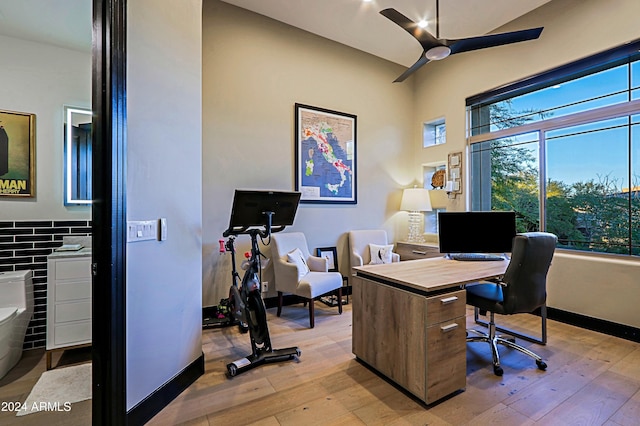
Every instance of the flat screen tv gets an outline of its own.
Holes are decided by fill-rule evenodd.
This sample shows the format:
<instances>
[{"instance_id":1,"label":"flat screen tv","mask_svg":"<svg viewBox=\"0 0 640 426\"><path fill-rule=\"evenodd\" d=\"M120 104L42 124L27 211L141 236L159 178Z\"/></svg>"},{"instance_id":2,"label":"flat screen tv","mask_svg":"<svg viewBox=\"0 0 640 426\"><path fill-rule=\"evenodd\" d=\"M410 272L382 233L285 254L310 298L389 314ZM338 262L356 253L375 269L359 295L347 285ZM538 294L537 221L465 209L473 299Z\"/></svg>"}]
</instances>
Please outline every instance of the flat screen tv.
<instances>
[{"instance_id":1,"label":"flat screen tv","mask_svg":"<svg viewBox=\"0 0 640 426\"><path fill-rule=\"evenodd\" d=\"M441 253L511 253L513 240L516 234L516 221L514 212L494 211L484 212L440 212L438 216L439 248Z\"/></svg>"}]
</instances>

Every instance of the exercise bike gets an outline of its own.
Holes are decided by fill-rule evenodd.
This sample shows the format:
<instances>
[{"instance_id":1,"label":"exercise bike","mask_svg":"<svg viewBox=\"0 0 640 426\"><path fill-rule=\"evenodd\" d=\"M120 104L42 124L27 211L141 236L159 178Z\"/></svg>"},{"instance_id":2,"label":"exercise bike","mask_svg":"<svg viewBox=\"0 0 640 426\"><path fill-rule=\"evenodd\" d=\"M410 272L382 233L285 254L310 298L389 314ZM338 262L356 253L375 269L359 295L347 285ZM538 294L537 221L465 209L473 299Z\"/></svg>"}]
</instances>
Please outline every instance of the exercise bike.
<instances>
[{"instance_id":1,"label":"exercise bike","mask_svg":"<svg viewBox=\"0 0 640 426\"><path fill-rule=\"evenodd\" d=\"M227 364L228 375L231 377L264 363L291 360L301 355L301 351L296 346L277 350L272 347L267 324L266 309L261 294L262 254L259 249L258 238L269 243L271 233L281 231L288 225L292 224L300 197L300 193L290 192L258 191L245 191L235 190L230 226L222 235L228 239L224 246L232 254L232 283L229 294L229 304L233 318L248 327L252 350L251 354ZM234 240L240 234L248 234L251 238L251 250L249 256L241 266L245 271L239 286L240 277L236 268Z\"/></svg>"}]
</instances>

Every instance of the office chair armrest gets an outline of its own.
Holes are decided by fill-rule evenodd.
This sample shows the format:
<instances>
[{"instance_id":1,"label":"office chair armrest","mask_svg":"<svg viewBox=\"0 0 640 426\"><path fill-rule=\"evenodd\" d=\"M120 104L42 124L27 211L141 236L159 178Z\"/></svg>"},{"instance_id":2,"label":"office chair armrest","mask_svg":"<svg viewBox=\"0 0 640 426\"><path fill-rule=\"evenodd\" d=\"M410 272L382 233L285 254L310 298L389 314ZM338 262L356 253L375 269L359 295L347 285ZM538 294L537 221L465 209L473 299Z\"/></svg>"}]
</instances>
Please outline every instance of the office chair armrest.
<instances>
[{"instance_id":1,"label":"office chair armrest","mask_svg":"<svg viewBox=\"0 0 640 426\"><path fill-rule=\"evenodd\" d=\"M328 263L327 258L310 255L307 261L309 268L311 271L322 272L328 272Z\"/></svg>"},{"instance_id":2,"label":"office chair armrest","mask_svg":"<svg viewBox=\"0 0 640 426\"><path fill-rule=\"evenodd\" d=\"M503 282L502 279L503 278L501 275L500 277L492 278L485 281L493 283L506 287L507 285L507 283Z\"/></svg>"}]
</instances>

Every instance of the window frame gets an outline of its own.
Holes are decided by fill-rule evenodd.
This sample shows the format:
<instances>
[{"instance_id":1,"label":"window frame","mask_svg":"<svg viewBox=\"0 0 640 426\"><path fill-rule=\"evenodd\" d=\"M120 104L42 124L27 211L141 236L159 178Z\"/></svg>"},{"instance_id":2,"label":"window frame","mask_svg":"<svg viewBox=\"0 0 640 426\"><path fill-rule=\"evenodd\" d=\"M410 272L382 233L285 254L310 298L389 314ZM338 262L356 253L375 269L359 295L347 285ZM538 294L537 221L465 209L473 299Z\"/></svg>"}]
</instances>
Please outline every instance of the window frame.
<instances>
[{"instance_id":1,"label":"window frame","mask_svg":"<svg viewBox=\"0 0 640 426\"><path fill-rule=\"evenodd\" d=\"M423 148L427 148L446 144L446 121L444 117L437 119L426 122L423 123ZM438 134L438 129L442 129L440 128L444 129L444 136ZM440 139L444 139L440 142L439 141Z\"/></svg>"},{"instance_id":2,"label":"window frame","mask_svg":"<svg viewBox=\"0 0 640 426\"><path fill-rule=\"evenodd\" d=\"M626 63L631 67L633 63L640 64L640 40L625 45L526 79L467 99L467 144L469 148L474 144L532 133L537 133L539 146L538 160L539 176L539 225L541 230L546 230L547 191L546 184L547 175L546 134L551 131L605 120L632 116L640 113L640 99L634 100L629 99L625 102L579 112L558 117L549 118L504 129L479 133L473 127L473 119L478 110L477 106L486 106L530 92L534 92L559 83L577 79ZM574 253L588 253L601 255L620 256L627 258L634 258L632 240L629 240L629 254L615 254L606 252L563 249ZM471 161L469 161L469 176L472 176ZM629 173L632 174L632 164L628 164ZM473 194L468 195L470 206ZM629 94L635 89L629 85ZM633 213L629 204L629 214ZM631 118L628 125L633 126Z\"/></svg>"}]
</instances>

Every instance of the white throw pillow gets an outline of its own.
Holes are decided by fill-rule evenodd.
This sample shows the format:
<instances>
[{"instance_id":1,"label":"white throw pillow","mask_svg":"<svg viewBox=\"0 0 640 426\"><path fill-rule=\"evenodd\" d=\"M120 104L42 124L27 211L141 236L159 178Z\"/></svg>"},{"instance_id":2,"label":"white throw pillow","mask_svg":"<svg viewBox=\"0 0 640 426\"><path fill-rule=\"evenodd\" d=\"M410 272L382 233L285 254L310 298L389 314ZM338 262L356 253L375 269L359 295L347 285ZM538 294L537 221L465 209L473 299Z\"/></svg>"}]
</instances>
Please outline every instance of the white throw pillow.
<instances>
[{"instance_id":1,"label":"white throw pillow","mask_svg":"<svg viewBox=\"0 0 640 426\"><path fill-rule=\"evenodd\" d=\"M299 248L297 248L287 254L287 258L288 262L296 265L298 270L298 280L299 280L310 272L307 262L303 254Z\"/></svg>"},{"instance_id":2,"label":"white throw pillow","mask_svg":"<svg viewBox=\"0 0 640 426\"><path fill-rule=\"evenodd\" d=\"M392 255L393 245L383 245L369 244L371 260L370 264L386 264L392 262Z\"/></svg>"}]
</instances>

